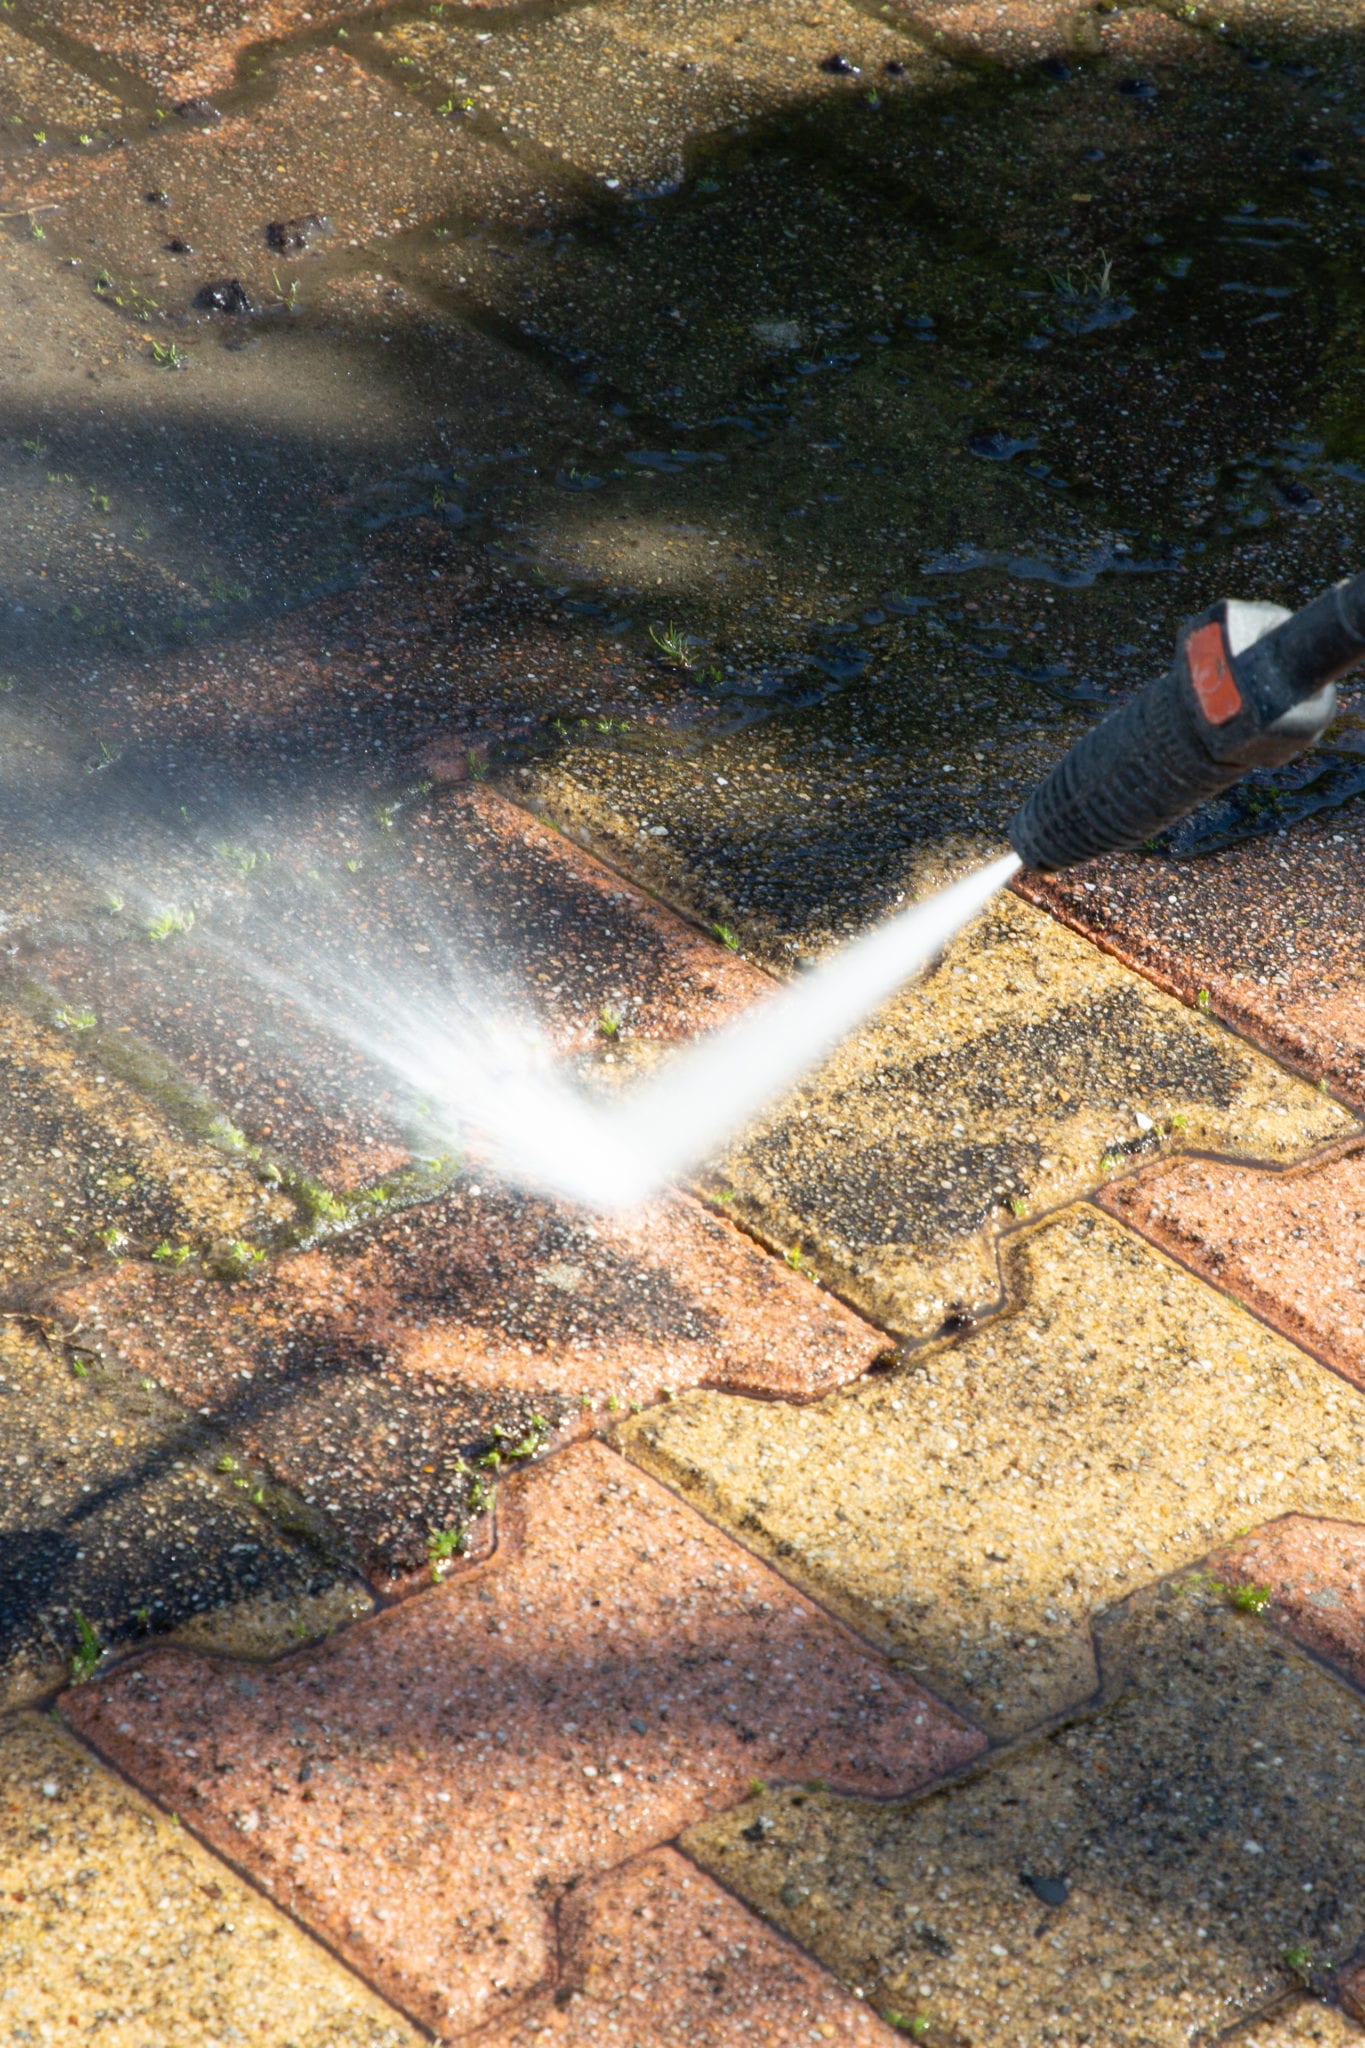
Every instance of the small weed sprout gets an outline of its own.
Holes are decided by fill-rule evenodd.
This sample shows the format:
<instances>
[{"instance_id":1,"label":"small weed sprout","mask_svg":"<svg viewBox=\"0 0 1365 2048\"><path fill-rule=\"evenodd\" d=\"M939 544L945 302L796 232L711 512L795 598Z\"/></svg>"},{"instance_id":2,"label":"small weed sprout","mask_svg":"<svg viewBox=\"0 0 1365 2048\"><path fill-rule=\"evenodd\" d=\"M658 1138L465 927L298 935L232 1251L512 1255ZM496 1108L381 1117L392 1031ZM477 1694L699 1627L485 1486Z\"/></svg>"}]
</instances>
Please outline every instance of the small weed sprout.
<instances>
[{"instance_id":1,"label":"small weed sprout","mask_svg":"<svg viewBox=\"0 0 1365 2048\"><path fill-rule=\"evenodd\" d=\"M53 1014L53 1021L56 1028L78 1032L87 1032L96 1028L97 1020L94 1012L87 1010L71 1010L60 1008Z\"/></svg>"},{"instance_id":2,"label":"small weed sprout","mask_svg":"<svg viewBox=\"0 0 1365 2048\"><path fill-rule=\"evenodd\" d=\"M1028 1215L1028 1205L1026 1199L1021 1194L1014 1194L1008 1198L1008 1206L1012 1214L1019 1219Z\"/></svg>"},{"instance_id":3,"label":"small weed sprout","mask_svg":"<svg viewBox=\"0 0 1365 2048\"><path fill-rule=\"evenodd\" d=\"M618 1038L623 1020L620 1011L611 1005L604 1005L599 1014L597 1027L600 1035L610 1040L614 1040Z\"/></svg>"},{"instance_id":4,"label":"small weed sprout","mask_svg":"<svg viewBox=\"0 0 1365 2048\"><path fill-rule=\"evenodd\" d=\"M194 925L194 915L192 910L183 912L174 906L170 906L148 921L145 934L154 942L161 943L175 935L187 933Z\"/></svg>"},{"instance_id":5,"label":"small weed sprout","mask_svg":"<svg viewBox=\"0 0 1365 2048\"><path fill-rule=\"evenodd\" d=\"M241 1239L219 1241L212 1247L210 1263L215 1274L221 1279L233 1280L242 1278L255 1266L265 1260L265 1252Z\"/></svg>"},{"instance_id":6,"label":"small weed sprout","mask_svg":"<svg viewBox=\"0 0 1365 2048\"><path fill-rule=\"evenodd\" d=\"M217 1462L216 1469L220 1474L230 1474L236 1472L238 1468L238 1461L232 1453L224 1453Z\"/></svg>"},{"instance_id":7,"label":"small weed sprout","mask_svg":"<svg viewBox=\"0 0 1365 2048\"><path fill-rule=\"evenodd\" d=\"M73 1356L70 1362L73 1376L82 1379L89 1379L89 1366L80 1356Z\"/></svg>"},{"instance_id":8,"label":"small weed sprout","mask_svg":"<svg viewBox=\"0 0 1365 2048\"><path fill-rule=\"evenodd\" d=\"M710 934L731 951L737 952L739 948L739 937L730 927L720 923L714 923L709 928Z\"/></svg>"},{"instance_id":9,"label":"small weed sprout","mask_svg":"<svg viewBox=\"0 0 1365 2048\"><path fill-rule=\"evenodd\" d=\"M476 750L470 750L467 755L467 771L470 779L475 782L483 782L487 780L489 771L486 758Z\"/></svg>"},{"instance_id":10,"label":"small weed sprout","mask_svg":"<svg viewBox=\"0 0 1365 2048\"><path fill-rule=\"evenodd\" d=\"M690 644L687 636L670 623L662 632L657 626L650 626L650 638L654 645L667 660L680 667L690 667Z\"/></svg>"},{"instance_id":11,"label":"small weed sprout","mask_svg":"<svg viewBox=\"0 0 1365 2048\"><path fill-rule=\"evenodd\" d=\"M167 1264L177 1269L183 1266L193 1255L193 1248L190 1244L182 1243L174 1246L164 1238L152 1252L152 1260Z\"/></svg>"},{"instance_id":12,"label":"small weed sprout","mask_svg":"<svg viewBox=\"0 0 1365 2048\"><path fill-rule=\"evenodd\" d=\"M94 1677L103 1655L103 1647L97 1633L89 1621L79 1609L73 1609L72 1614L77 1634L77 1646L71 1660L70 1672L72 1683L78 1685L87 1682Z\"/></svg>"},{"instance_id":13,"label":"small weed sprout","mask_svg":"<svg viewBox=\"0 0 1365 2048\"><path fill-rule=\"evenodd\" d=\"M150 344L151 359L156 366L177 370L187 367L190 359L188 353L173 341L159 342L153 339Z\"/></svg>"},{"instance_id":14,"label":"small weed sprout","mask_svg":"<svg viewBox=\"0 0 1365 2048\"><path fill-rule=\"evenodd\" d=\"M214 850L217 855L235 869L240 878L244 880L255 870L261 859L269 856L261 856L250 849L234 843L224 842L215 846Z\"/></svg>"},{"instance_id":15,"label":"small weed sprout","mask_svg":"<svg viewBox=\"0 0 1365 2048\"><path fill-rule=\"evenodd\" d=\"M1304 1945L1295 1945L1283 1950L1282 1959L1284 1967L1306 1984L1311 1977L1313 1966L1311 1951Z\"/></svg>"},{"instance_id":16,"label":"small weed sprout","mask_svg":"<svg viewBox=\"0 0 1365 2048\"><path fill-rule=\"evenodd\" d=\"M427 1553L433 1583L439 1583L443 1577L445 1568L451 1559L465 1554L468 1547L467 1524L461 1523L442 1529L430 1528L428 1534Z\"/></svg>"},{"instance_id":17,"label":"small weed sprout","mask_svg":"<svg viewBox=\"0 0 1365 2048\"><path fill-rule=\"evenodd\" d=\"M1272 1600L1272 1588L1248 1583L1222 1589L1230 1605L1241 1613L1261 1614Z\"/></svg>"},{"instance_id":18,"label":"small weed sprout","mask_svg":"<svg viewBox=\"0 0 1365 2048\"><path fill-rule=\"evenodd\" d=\"M1210 1007L1210 992L1206 989L1200 989L1196 996L1196 1006L1202 1011L1207 1012Z\"/></svg>"}]
</instances>

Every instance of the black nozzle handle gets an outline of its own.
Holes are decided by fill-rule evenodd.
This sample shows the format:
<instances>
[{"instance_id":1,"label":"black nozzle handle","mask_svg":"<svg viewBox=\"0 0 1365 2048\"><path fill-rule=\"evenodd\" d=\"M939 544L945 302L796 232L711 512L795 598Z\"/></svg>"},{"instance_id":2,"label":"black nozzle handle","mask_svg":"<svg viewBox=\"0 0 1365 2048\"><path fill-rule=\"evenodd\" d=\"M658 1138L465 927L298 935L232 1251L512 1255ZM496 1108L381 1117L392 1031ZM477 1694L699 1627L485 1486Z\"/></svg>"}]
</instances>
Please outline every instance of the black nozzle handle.
<instances>
[{"instance_id":1,"label":"black nozzle handle","mask_svg":"<svg viewBox=\"0 0 1365 2048\"><path fill-rule=\"evenodd\" d=\"M1167 674L1082 737L1021 808L1009 826L1010 841L1026 868L1053 869L1141 845L1253 769L1289 760L1318 737L1336 711L1334 679L1365 656L1365 574L1360 574L1290 615L1275 607L1221 603L1181 628L1175 663Z\"/></svg>"}]
</instances>

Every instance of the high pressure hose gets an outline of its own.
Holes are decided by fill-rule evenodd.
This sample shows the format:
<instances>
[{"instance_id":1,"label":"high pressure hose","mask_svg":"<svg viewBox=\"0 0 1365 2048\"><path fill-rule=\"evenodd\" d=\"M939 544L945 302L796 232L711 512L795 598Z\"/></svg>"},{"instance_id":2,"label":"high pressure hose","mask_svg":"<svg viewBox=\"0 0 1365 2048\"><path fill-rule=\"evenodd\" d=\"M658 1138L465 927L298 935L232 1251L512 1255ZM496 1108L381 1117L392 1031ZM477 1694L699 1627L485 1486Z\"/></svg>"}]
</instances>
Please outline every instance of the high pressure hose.
<instances>
[{"instance_id":1,"label":"high pressure hose","mask_svg":"<svg viewBox=\"0 0 1365 2048\"><path fill-rule=\"evenodd\" d=\"M1365 657L1365 571L1292 613L1276 605L1225 600L1180 628L1174 664L1167 674L1084 735L1020 809L1009 827L1009 841L1027 869L1063 868L1102 854L1137 847L1257 767L1279 766L1319 738L1337 711L1335 680Z\"/></svg>"}]
</instances>

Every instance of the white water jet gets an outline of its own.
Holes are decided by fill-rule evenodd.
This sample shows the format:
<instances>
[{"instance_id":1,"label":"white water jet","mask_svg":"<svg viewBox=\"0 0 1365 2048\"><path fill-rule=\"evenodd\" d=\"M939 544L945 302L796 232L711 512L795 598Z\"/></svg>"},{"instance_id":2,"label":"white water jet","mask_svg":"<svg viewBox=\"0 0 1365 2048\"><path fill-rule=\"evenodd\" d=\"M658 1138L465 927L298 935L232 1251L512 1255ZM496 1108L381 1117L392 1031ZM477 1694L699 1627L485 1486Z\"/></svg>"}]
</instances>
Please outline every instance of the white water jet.
<instances>
[{"instance_id":1,"label":"white water jet","mask_svg":"<svg viewBox=\"0 0 1365 2048\"><path fill-rule=\"evenodd\" d=\"M368 1000L351 983L344 1001L328 1004L325 1019L426 1103L432 1122L455 1143L477 1138L497 1171L524 1186L605 1212L637 1206L706 1160L828 1053L902 984L921 970L1005 886L1022 864L1012 853L886 921L730 1024L678 1054L661 1073L608 1104L589 1100L551 1067L526 1034L500 1019L452 1004L414 1006L389 992ZM262 969L262 977L313 1009L308 997Z\"/></svg>"}]
</instances>

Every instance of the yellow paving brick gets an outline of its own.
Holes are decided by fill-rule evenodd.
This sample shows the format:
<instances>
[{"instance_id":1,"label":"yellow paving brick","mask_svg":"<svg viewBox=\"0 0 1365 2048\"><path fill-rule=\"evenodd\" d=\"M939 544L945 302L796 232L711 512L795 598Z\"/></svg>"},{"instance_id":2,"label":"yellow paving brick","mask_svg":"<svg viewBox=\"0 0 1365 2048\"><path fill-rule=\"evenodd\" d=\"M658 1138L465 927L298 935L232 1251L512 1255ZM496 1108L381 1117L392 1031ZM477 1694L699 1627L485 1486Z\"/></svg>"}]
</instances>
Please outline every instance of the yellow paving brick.
<instances>
[{"instance_id":1,"label":"yellow paving brick","mask_svg":"<svg viewBox=\"0 0 1365 2048\"><path fill-rule=\"evenodd\" d=\"M928 1336L952 1307L977 1307L998 1295L996 1238L1016 1209L1038 1211L1070 1200L1136 1159L1172 1146L1204 1149L1280 1165L1355 1127L1345 1111L1188 1008L1156 991L1087 942L1009 896L954 944L936 975L909 990L749 1134L711 1178L713 1190L734 1192L731 1213L780 1250L798 1245L856 1306L903 1335Z\"/></svg>"},{"instance_id":2,"label":"yellow paving brick","mask_svg":"<svg viewBox=\"0 0 1365 2048\"><path fill-rule=\"evenodd\" d=\"M770 1791L682 1838L691 1856L931 2048L983 2048L1010 2043L1072 2048L1183 2048L1218 2037L1350 1954L1365 1928L1358 1878L1365 1828L1356 1788L1365 1751L1365 1703L1206 1580L1150 1587L1112 1614L1100 1630L1108 1698L1102 1710L1017 1747L935 1795L888 1807L805 1789ZM1345 2048L1351 2034L1338 2017L1307 2007L1256 2023L1252 2048Z\"/></svg>"},{"instance_id":3,"label":"yellow paving brick","mask_svg":"<svg viewBox=\"0 0 1365 2048\"><path fill-rule=\"evenodd\" d=\"M1359 1519L1365 1458L1365 1402L1313 1361L1094 1209L1076 1205L1020 1239L1007 1268L1012 1309L963 1338L921 1352L910 1366L802 1410L694 1394L625 1426L628 1451L870 1635L900 1651L912 1671L998 1735L1020 1731L1088 1696L1097 1681L1089 1618L1139 1583L1186 1564L1239 1529L1294 1509Z\"/></svg>"},{"instance_id":4,"label":"yellow paving brick","mask_svg":"<svg viewBox=\"0 0 1365 2048\"><path fill-rule=\"evenodd\" d=\"M148 2048L148 2044L250 2041L254 2048L413 2048L423 2037L178 1826L104 1769L67 1735L37 1717L24 1717L0 1733L0 2018L6 2038L64 2048L96 2039L110 2048Z\"/></svg>"}]
</instances>

